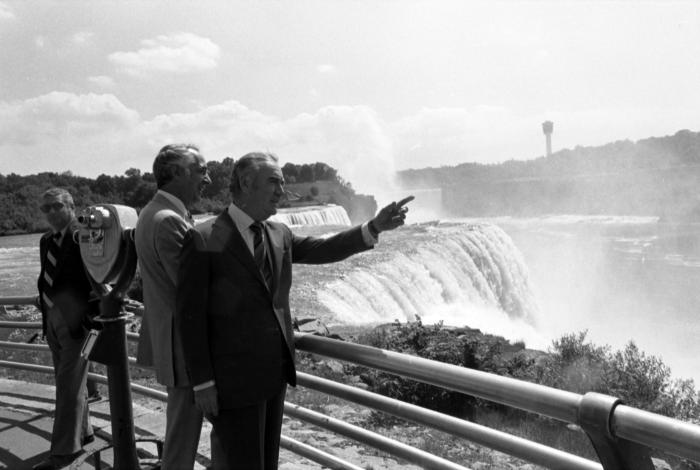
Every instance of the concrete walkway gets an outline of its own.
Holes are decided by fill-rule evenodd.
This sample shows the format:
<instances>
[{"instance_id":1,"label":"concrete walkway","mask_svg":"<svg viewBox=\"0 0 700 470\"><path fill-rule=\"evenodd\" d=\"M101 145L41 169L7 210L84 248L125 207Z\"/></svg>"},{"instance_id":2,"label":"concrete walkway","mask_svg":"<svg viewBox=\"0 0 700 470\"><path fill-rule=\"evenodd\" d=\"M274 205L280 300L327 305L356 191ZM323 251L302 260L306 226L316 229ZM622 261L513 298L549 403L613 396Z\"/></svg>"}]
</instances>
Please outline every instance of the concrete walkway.
<instances>
[{"instance_id":1,"label":"concrete walkway","mask_svg":"<svg viewBox=\"0 0 700 470\"><path fill-rule=\"evenodd\" d=\"M53 421L54 395L54 386L4 379L0 379L0 468L11 470L28 470L48 456ZM138 398L133 406L136 439L160 439L164 430L165 419L164 412L164 404L154 400L148 400L148 406L144 406L144 399ZM84 449L88 452L98 449L103 449L100 454L103 468L111 468L113 461L112 449L109 445L111 438L111 426L108 400L104 399L90 405L91 421L95 431L96 440ZM144 467L157 456L157 448L153 442L137 442L139 457L143 459ZM208 464L209 448L201 445L196 468L203 469ZM74 467L81 470L94 468L94 454L82 464ZM208 439L208 429L206 439L201 440L203 445Z\"/></svg>"},{"instance_id":2,"label":"concrete walkway","mask_svg":"<svg viewBox=\"0 0 700 470\"><path fill-rule=\"evenodd\" d=\"M52 428L55 390L53 386L0 378L0 469L15 470L28 470L48 456ZM283 434L321 448L332 448L334 454L363 468L402 470L419 470L416 466L399 463L395 460L363 449L356 444L326 431L310 428L295 420L285 418ZM137 449L142 470L150 469L156 461L157 449L152 440L162 439L165 428L165 403L134 393L132 397ZM94 451L100 449L101 469L111 469L113 464L109 402L105 397L98 402L90 404L90 418L97 438L84 449L90 455L71 468L77 470L95 469ZM280 449L279 470L318 470L325 468L318 464L285 449ZM194 470L204 470L210 463L209 435L212 426L205 420ZM102 394L106 395L106 386L101 385Z\"/></svg>"}]
</instances>

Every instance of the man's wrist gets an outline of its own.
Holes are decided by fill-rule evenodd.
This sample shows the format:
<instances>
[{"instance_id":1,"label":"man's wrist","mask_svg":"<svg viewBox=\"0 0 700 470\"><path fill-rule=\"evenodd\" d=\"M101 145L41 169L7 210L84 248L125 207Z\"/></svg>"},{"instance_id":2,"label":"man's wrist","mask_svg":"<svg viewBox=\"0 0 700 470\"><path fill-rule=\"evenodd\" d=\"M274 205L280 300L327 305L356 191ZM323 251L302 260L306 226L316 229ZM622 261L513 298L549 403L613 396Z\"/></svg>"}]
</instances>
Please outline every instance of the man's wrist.
<instances>
[{"instance_id":1,"label":"man's wrist","mask_svg":"<svg viewBox=\"0 0 700 470\"><path fill-rule=\"evenodd\" d=\"M368 228L370 233L372 237L376 239L378 236L380 232L376 227L374 223L374 219L371 219L368 223Z\"/></svg>"}]
</instances>

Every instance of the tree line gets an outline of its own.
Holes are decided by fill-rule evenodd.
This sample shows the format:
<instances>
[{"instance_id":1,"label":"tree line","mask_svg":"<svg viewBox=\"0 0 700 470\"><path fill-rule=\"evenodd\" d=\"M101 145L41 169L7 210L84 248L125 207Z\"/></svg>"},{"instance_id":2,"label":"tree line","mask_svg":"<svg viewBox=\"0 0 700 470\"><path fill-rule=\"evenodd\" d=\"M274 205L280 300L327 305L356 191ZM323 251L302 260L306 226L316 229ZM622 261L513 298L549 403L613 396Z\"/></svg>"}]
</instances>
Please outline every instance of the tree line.
<instances>
[{"instance_id":1,"label":"tree line","mask_svg":"<svg viewBox=\"0 0 700 470\"><path fill-rule=\"evenodd\" d=\"M454 216L492 216L496 215L533 216L551 213L571 213L595 215L607 214L660 216L669 220L700 220L700 202L697 189L700 182L700 132L682 130L671 136L653 137L635 142L624 140L593 147L578 147L557 151L550 156L524 161L512 160L497 164L466 163L454 166L406 170L398 173L398 179L405 188L442 188L443 207Z\"/></svg>"},{"instance_id":2,"label":"tree line","mask_svg":"<svg viewBox=\"0 0 700 470\"><path fill-rule=\"evenodd\" d=\"M113 175L100 174L96 179L74 175L69 171L60 173L44 172L23 176L12 173L8 175L0 174L0 235L4 235L41 232L48 229L48 225L39 209L41 194L50 187L61 187L70 191L73 196L77 207L81 208L100 203L121 204L139 209L146 205L157 191L154 175L149 172L142 173L138 168L128 168L123 175ZM232 158L226 157L221 162L213 160L206 163L212 183L204 189L202 200L193 209L193 213L220 212L230 201L228 188L234 163ZM335 169L324 163L318 162L310 164L299 164L287 163L281 168L287 183L306 183L318 181L330 181L336 183L346 195L353 198L354 194L351 184L340 177Z\"/></svg>"}]
</instances>

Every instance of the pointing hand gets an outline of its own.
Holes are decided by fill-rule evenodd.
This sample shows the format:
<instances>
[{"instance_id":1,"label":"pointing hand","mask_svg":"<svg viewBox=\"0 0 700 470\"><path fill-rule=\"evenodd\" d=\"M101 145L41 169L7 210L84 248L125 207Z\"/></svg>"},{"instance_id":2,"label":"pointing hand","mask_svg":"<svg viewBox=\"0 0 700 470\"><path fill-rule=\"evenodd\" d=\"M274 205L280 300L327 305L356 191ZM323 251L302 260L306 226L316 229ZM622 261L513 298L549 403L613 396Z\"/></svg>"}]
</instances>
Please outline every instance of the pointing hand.
<instances>
[{"instance_id":1,"label":"pointing hand","mask_svg":"<svg viewBox=\"0 0 700 470\"><path fill-rule=\"evenodd\" d=\"M404 224L408 207L404 206L415 198L413 196L409 196L397 202L392 202L380 210L376 217L370 221L370 224L378 233L383 231L392 230Z\"/></svg>"}]
</instances>

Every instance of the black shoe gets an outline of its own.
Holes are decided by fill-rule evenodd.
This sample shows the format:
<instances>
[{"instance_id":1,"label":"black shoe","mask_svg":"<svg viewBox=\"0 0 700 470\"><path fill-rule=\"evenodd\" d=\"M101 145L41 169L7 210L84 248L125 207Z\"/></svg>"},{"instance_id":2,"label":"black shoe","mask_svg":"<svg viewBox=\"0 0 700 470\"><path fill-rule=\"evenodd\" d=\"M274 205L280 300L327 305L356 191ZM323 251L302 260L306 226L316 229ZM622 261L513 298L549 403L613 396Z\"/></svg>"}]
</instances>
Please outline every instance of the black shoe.
<instances>
[{"instance_id":1,"label":"black shoe","mask_svg":"<svg viewBox=\"0 0 700 470\"><path fill-rule=\"evenodd\" d=\"M82 438L82 446L85 446L95 441L95 435L93 434L89 434L91 435L87 435Z\"/></svg>"},{"instance_id":2,"label":"black shoe","mask_svg":"<svg viewBox=\"0 0 700 470\"><path fill-rule=\"evenodd\" d=\"M102 400L103 397L102 396L99 392L96 392L88 396L87 401L89 403L93 403Z\"/></svg>"},{"instance_id":3,"label":"black shoe","mask_svg":"<svg viewBox=\"0 0 700 470\"><path fill-rule=\"evenodd\" d=\"M69 467L72 462L80 455L81 451L72 454L66 455L52 455L38 464L32 467L33 470L58 470L63 469Z\"/></svg>"}]
</instances>

